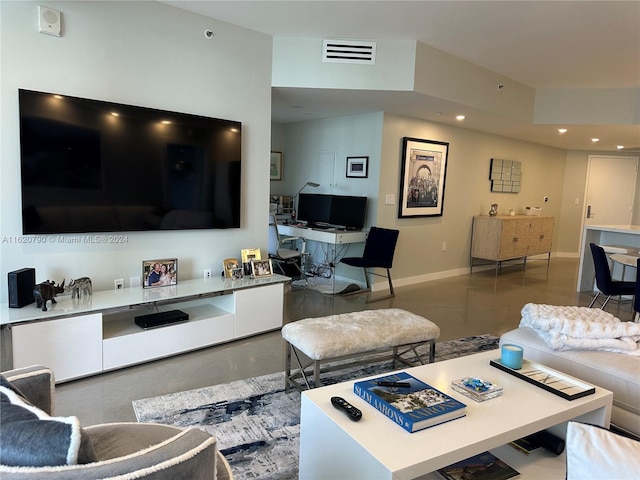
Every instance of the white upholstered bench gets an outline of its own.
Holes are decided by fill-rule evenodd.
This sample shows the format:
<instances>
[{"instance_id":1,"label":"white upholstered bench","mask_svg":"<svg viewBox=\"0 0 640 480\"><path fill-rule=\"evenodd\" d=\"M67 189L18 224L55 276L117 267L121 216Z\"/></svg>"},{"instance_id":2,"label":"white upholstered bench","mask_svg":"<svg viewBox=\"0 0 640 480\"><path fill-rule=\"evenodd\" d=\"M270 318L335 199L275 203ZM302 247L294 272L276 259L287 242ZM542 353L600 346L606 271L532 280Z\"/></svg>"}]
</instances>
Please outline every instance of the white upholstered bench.
<instances>
[{"instance_id":1,"label":"white upholstered bench","mask_svg":"<svg viewBox=\"0 0 640 480\"><path fill-rule=\"evenodd\" d=\"M435 354L435 342L440 333L439 327L425 318L401 309L378 309L305 319L286 324L282 329L282 337L286 341L285 382L285 390L311 388L321 386L320 374L326 372L364 364L388 360L398 361L406 365L414 366L425 363L416 350L417 345L429 344L428 363L433 362ZM298 365L292 368L292 354L296 359ZM410 361L406 356L410 351L414 354ZM301 358L300 353L304 354L308 360ZM313 372L313 383L309 380ZM324 370L320 365L325 364Z\"/></svg>"}]
</instances>

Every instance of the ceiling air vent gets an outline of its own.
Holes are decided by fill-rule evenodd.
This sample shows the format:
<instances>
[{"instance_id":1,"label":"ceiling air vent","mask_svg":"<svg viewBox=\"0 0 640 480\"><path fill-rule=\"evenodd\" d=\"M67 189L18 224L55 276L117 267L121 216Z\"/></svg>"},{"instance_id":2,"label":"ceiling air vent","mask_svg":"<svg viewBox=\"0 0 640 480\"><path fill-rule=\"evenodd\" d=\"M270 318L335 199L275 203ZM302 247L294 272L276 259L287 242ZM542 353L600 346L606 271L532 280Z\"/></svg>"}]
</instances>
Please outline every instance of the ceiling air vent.
<instances>
[{"instance_id":1,"label":"ceiling air vent","mask_svg":"<svg viewBox=\"0 0 640 480\"><path fill-rule=\"evenodd\" d=\"M374 42L344 40L323 40L323 62L334 63L368 64L375 65L376 43Z\"/></svg>"}]
</instances>

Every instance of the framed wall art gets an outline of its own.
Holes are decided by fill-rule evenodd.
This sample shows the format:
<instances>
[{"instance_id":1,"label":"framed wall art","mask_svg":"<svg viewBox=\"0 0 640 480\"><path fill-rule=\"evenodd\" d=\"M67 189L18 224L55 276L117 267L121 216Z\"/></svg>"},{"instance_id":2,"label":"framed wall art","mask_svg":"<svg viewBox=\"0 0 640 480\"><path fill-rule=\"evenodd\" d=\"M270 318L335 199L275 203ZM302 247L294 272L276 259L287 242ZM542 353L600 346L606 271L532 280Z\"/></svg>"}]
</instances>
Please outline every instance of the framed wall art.
<instances>
[{"instance_id":1,"label":"framed wall art","mask_svg":"<svg viewBox=\"0 0 640 480\"><path fill-rule=\"evenodd\" d=\"M347 157L346 166L346 177L355 178L368 178L368 164L369 156L362 156L360 157Z\"/></svg>"},{"instance_id":2,"label":"framed wall art","mask_svg":"<svg viewBox=\"0 0 640 480\"><path fill-rule=\"evenodd\" d=\"M272 151L270 157L270 180L282 180L282 152Z\"/></svg>"},{"instance_id":3,"label":"framed wall art","mask_svg":"<svg viewBox=\"0 0 640 480\"><path fill-rule=\"evenodd\" d=\"M150 288L174 285L177 285L178 277L177 258L171 259L148 260L141 262L143 263L142 268L143 288Z\"/></svg>"},{"instance_id":4,"label":"framed wall art","mask_svg":"<svg viewBox=\"0 0 640 480\"><path fill-rule=\"evenodd\" d=\"M443 205L449 143L403 137L403 151L401 161L400 195L398 218L410 217L441 216L443 212Z\"/></svg>"}]
</instances>

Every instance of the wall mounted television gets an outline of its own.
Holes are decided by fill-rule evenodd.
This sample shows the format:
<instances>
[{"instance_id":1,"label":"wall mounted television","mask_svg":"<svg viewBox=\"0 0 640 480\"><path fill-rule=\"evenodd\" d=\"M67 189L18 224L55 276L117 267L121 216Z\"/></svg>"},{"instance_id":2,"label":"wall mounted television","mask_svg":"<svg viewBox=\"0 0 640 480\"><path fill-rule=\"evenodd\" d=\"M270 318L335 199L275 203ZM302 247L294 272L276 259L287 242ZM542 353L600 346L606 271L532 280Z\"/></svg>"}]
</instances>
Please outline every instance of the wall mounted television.
<instances>
[{"instance_id":1,"label":"wall mounted television","mask_svg":"<svg viewBox=\"0 0 640 480\"><path fill-rule=\"evenodd\" d=\"M298 206L297 219L312 224L323 224L347 228L349 230L358 230L364 227L366 212L367 196L353 196L321 194L309 194L301 193L298 199Z\"/></svg>"},{"instance_id":2,"label":"wall mounted television","mask_svg":"<svg viewBox=\"0 0 640 480\"><path fill-rule=\"evenodd\" d=\"M24 234L48 234L232 228L240 228L241 178L241 126L240 122L42 92L19 89L22 223Z\"/></svg>"}]
</instances>

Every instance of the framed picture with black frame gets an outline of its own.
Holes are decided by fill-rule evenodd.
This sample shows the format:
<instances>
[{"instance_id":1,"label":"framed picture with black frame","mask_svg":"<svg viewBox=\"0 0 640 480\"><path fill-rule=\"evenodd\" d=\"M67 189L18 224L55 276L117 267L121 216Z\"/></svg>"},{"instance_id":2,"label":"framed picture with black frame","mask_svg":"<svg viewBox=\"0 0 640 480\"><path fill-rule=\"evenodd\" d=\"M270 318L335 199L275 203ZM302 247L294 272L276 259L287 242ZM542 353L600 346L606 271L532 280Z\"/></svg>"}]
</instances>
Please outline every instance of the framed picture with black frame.
<instances>
[{"instance_id":1,"label":"framed picture with black frame","mask_svg":"<svg viewBox=\"0 0 640 480\"><path fill-rule=\"evenodd\" d=\"M369 156L360 156L358 157L347 157L346 164L346 177L351 178L368 178L368 164Z\"/></svg>"},{"instance_id":2,"label":"framed picture with black frame","mask_svg":"<svg viewBox=\"0 0 640 480\"><path fill-rule=\"evenodd\" d=\"M407 137L403 137L403 151L401 161L400 196L398 218L413 217L442 216L444 196L449 143Z\"/></svg>"}]
</instances>

